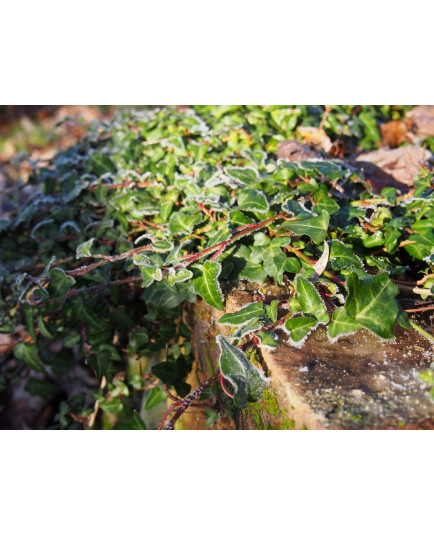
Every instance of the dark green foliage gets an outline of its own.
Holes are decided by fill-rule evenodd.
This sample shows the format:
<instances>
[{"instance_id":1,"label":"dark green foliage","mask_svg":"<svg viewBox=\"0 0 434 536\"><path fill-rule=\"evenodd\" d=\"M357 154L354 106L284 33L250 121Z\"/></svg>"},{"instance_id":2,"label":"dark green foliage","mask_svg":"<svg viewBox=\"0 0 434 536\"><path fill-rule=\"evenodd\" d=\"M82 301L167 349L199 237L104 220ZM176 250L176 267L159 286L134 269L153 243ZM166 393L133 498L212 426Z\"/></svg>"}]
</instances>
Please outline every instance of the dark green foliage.
<instances>
[{"instance_id":1,"label":"dark green foliage","mask_svg":"<svg viewBox=\"0 0 434 536\"><path fill-rule=\"evenodd\" d=\"M369 329L384 339L392 337L395 322L410 327L397 300L399 291L390 277L416 279L432 273L434 245L434 214L432 174L422 170L413 191L406 198L389 186L378 195L372 191L362 175L342 161L329 159L296 163L276 159L277 143L296 136L296 126L318 126L325 110L320 106L198 106L182 111L171 109L120 113L110 122L92 124L82 142L56 155L50 165L33 169L32 180L39 188L13 218L0 220L0 333L11 333L20 325L26 325L30 338L17 343L13 352L17 362L39 374L26 385L30 393L48 398L53 394L48 374L65 374L80 358L100 387L93 392L101 411L94 427L108 427L118 418L117 428L145 429L144 423L133 408L151 412L166 396L156 380L174 389L180 398L189 394L190 386L186 381L192 363L190 333L182 321L182 306L200 297L222 312L226 305L221 280L250 280L263 284L269 278L288 285L292 294L289 304L265 300L223 317L222 322L239 330L227 340L221 339L223 377L235 388L234 403L242 407L261 396L264 378L238 347L255 339L257 345L277 346L276 327L284 307L288 316L283 324L291 343L300 344L319 324L325 324L332 339L359 329ZM401 117L406 107L375 106L332 106L324 126L328 135L372 150L379 140L379 122ZM63 429L92 422L93 405L77 404L70 399L61 402L56 423ZM322 257L326 240L331 249L325 266L318 275L313 265ZM431 295L432 277L422 287L423 298ZM143 405L140 394L151 385L152 391ZM208 411L208 424L214 422L219 414ZM81 416L74 423L70 413Z\"/></svg>"}]
</instances>

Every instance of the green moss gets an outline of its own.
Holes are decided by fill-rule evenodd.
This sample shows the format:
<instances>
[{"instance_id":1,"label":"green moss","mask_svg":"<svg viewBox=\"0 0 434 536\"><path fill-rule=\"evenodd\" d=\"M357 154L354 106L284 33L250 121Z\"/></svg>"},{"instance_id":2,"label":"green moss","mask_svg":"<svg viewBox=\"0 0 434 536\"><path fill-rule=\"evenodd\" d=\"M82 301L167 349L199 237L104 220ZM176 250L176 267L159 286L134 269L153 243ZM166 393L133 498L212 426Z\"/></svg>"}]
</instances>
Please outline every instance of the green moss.
<instances>
[{"instance_id":1,"label":"green moss","mask_svg":"<svg viewBox=\"0 0 434 536\"><path fill-rule=\"evenodd\" d=\"M292 419L284 419L282 422L282 428L280 429L287 430L293 430L295 427L295 421Z\"/></svg>"},{"instance_id":2,"label":"green moss","mask_svg":"<svg viewBox=\"0 0 434 536\"><path fill-rule=\"evenodd\" d=\"M247 411L251 416L257 426L257 429L261 430L264 429L263 420L262 422L261 412L262 408L260 403L249 404L249 408Z\"/></svg>"},{"instance_id":3,"label":"green moss","mask_svg":"<svg viewBox=\"0 0 434 536\"><path fill-rule=\"evenodd\" d=\"M265 410L268 414L276 416L280 414L280 411L278 403L275 395L272 389L268 388L263 391L263 398L265 405Z\"/></svg>"}]
</instances>

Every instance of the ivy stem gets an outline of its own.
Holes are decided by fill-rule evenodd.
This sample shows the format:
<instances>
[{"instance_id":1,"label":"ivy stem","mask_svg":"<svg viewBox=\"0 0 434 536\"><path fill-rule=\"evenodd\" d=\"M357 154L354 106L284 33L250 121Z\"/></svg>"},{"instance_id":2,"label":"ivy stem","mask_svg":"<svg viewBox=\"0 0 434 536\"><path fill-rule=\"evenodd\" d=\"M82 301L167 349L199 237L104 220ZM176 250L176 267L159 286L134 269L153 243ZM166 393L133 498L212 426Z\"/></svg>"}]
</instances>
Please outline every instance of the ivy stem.
<instances>
[{"instance_id":1,"label":"ivy stem","mask_svg":"<svg viewBox=\"0 0 434 536\"><path fill-rule=\"evenodd\" d=\"M284 218L286 213L285 212L281 212L270 218L249 226L243 230L235 234L229 239L221 243L216 244L205 249L197 253L178 258L183 262L173 268L175 269L184 268L187 266L196 262L200 259L216 251L220 250L224 243L225 248L245 236L251 233L267 226L275 220Z\"/></svg>"},{"instance_id":2,"label":"ivy stem","mask_svg":"<svg viewBox=\"0 0 434 536\"><path fill-rule=\"evenodd\" d=\"M207 388L215 382L219 378L220 374L220 370L218 370L213 376L202 383L197 389L182 401L172 404L165 413L157 429L172 430L174 426L177 421L182 415L203 392ZM175 414L169 422L163 427L165 421L170 413L175 410L177 410Z\"/></svg>"},{"instance_id":3,"label":"ivy stem","mask_svg":"<svg viewBox=\"0 0 434 536\"><path fill-rule=\"evenodd\" d=\"M416 330L429 340L434 343L434 337L425 330L413 322L411 321L409 321L410 325Z\"/></svg>"}]
</instances>

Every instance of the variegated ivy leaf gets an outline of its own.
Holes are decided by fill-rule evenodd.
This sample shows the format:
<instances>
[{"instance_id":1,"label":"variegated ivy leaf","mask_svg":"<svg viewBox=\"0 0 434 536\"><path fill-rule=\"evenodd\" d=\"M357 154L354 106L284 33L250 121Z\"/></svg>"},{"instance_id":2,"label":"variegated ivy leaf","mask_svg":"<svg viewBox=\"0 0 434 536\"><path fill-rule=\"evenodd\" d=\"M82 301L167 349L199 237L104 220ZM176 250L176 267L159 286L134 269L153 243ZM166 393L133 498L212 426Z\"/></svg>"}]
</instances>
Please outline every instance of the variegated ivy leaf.
<instances>
[{"instance_id":1,"label":"variegated ivy leaf","mask_svg":"<svg viewBox=\"0 0 434 536\"><path fill-rule=\"evenodd\" d=\"M354 319L352 317L348 316L344 307L338 307L333 313L332 318L332 322L328 326L327 330L330 338L333 342L339 339L343 335L353 333L357 331L363 327Z\"/></svg>"},{"instance_id":2,"label":"variegated ivy leaf","mask_svg":"<svg viewBox=\"0 0 434 536\"><path fill-rule=\"evenodd\" d=\"M154 242L153 242L151 246L154 251L161 253L165 253L170 251L173 249L174 245L172 242L164 240L158 240Z\"/></svg>"},{"instance_id":3,"label":"variegated ivy leaf","mask_svg":"<svg viewBox=\"0 0 434 536\"><path fill-rule=\"evenodd\" d=\"M222 316L219 321L220 324L228 326L243 326L249 322L254 318L259 318L264 314L263 305L263 301L259 302L255 302L244 306L240 309L233 313L229 313Z\"/></svg>"},{"instance_id":4,"label":"variegated ivy leaf","mask_svg":"<svg viewBox=\"0 0 434 536\"><path fill-rule=\"evenodd\" d=\"M309 317L303 317L290 318L285 322L284 326L285 330L289 333L293 342L298 343L304 340L304 339L318 324L317 318Z\"/></svg>"},{"instance_id":5,"label":"variegated ivy leaf","mask_svg":"<svg viewBox=\"0 0 434 536\"><path fill-rule=\"evenodd\" d=\"M92 254L90 250L95 240L95 238L91 238L91 239L79 245L76 250L76 258L78 259L92 256Z\"/></svg>"},{"instance_id":6,"label":"variegated ivy leaf","mask_svg":"<svg viewBox=\"0 0 434 536\"><path fill-rule=\"evenodd\" d=\"M350 273L347 278L348 295L345 304L345 308L348 314L356 320L364 327L368 328L379 336L384 339L390 339L394 337L393 327L399 313L399 309L396 297L398 293L398 289L390 280L387 274L381 274L375 277L368 279L361 279L354 273Z\"/></svg>"},{"instance_id":7,"label":"variegated ivy leaf","mask_svg":"<svg viewBox=\"0 0 434 536\"><path fill-rule=\"evenodd\" d=\"M139 267L142 278L142 287L145 288L149 287L154 281L161 281L163 277L162 270L157 266L146 266L140 265Z\"/></svg>"},{"instance_id":8,"label":"variegated ivy leaf","mask_svg":"<svg viewBox=\"0 0 434 536\"><path fill-rule=\"evenodd\" d=\"M298 275L295 280L296 284L296 296L300 304L303 313L309 315L315 316L319 322L328 322L329 318L326 312L326 306L316 290L313 284L306 280L302 275Z\"/></svg>"},{"instance_id":9,"label":"variegated ivy leaf","mask_svg":"<svg viewBox=\"0 0 434 536\"><path fill-rule=\"evenodd\" d=\"M168 275L168 281L171 286L175 285L176 283L180 283L188 280L193 277L193 273L189 270L185 269L180 269L175 272L172 267L170 270L171 270Z\"/></svg>"},{"instance_id":10,"label":"variegated ivy leaf","mask_svg":"<svg viewBox=\"0 0 434 536\"><path fill-rule=\"evenodd\" d=\"M194 280L194 286L199 295L210 305L219 310L224 310L224 300L218 280L221 270L221 264L216 261L206 261L203 266L202 276Z\"/></svg>"},{"instance_id":11,"label":"variegated ivy leaf","mask_svg":"<svg viewBox=\"0 0 434 536\"><path fill-rule=\"evenodd\" d=\"M235 180L240 182L243 186L246 185L254 185L258 180L258 174L257 170L252 167L243 167L245 168L237 167L227 167L224 171L228 176Z\"/></svg>"},{"instance_id":12,"label":"variegated ivy leaf","mask_svg":"<svg viewBox=\"0 0 434 536\"><path fill-rule=\"evenodd\" d=\"M269 209L269 205L267 199L265 195L262 191L254 189L248 188L241 191L238 195L238 206L241 210L262 213L266 213Z\"/></svg>"},{"instance_id":13,"label":"variegated ivy leaf","mask_svg":"<svg viewBox=\"0 0 434 536\"><path fill-rule=\"evenodd\" d=\"M330 215L327 211L323 211L320 215L316 217L296 220L288 222L288 227L294 232L300 235L308 235L317 244L321 243L326 238L330 219Z\"/></svg>"},{"instance_id":14,"label":"variegated ivy leaf","mask_svg":"<svg viewBox=\"0 0 434 536\"><path fill-rule=\"evenodd\" d=\"M248 402L255 402L261 399L264 388L267 387L267 381L263 372L251 364L243 351L231 345L225 337L218 335L216 340L221 352L219 360L221 373L224 378L232 385L234 390L233 399L235 405L240 408L246 408Z\"/></svg>"}]
</instances>

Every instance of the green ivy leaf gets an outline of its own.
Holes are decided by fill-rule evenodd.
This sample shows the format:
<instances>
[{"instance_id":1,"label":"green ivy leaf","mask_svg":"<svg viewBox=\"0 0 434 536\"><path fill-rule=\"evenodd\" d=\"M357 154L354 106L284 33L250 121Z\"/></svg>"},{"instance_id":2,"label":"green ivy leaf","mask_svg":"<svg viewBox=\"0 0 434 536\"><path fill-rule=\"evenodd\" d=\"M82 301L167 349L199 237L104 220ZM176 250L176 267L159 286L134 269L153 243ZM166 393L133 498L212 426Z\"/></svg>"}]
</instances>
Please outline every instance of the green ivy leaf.
<instances>
[{"instance_id":1,"label":"green ivy leaf","mask_svg":"<svg viewBox=\"0 0 434 536\"><path fill-rule=\"evenodd\" d=\"M194 280L194 286L199 295L210 305L221 311L224 309L224 300L218 280L221 270L221 265L216 261L206 261L203 266L202 276Z\"/></svg>"},{"instance_id":2,"label":"green ivy leaf","mask_svg":"<svg viewBox=\"0 0 434 536\"><path fill-rule=\"evenodd\" d=\"M163 275L161 268L157 266L146 266L140 265L139 267L142 278L142 287L145 288L149 287L154 281L162 281Z\"/></svg>"},{"instance_id":3,"label":"green ivy leaf","mask_svg":"<svg viewBox=\"0 0 434 536\"><path fill-rule=\"evenodd\" d=\"M255 402L261 399L263 390L267 386L267 382L263 372L251 364L244 353L239 349L231 345L225 337L218 335L216 341L219 346L221 353L219 358L221 374L234 388L234 403L237 407L246 408L248 402Z\"/></svg>"},{"instance_id":4,"label":"green ivy leaf","mask_svg":"<svg viewBox=\"0 0 434 536\"><path fill-rule=\"evenodd\" d=\"M266 196L261 190L251 189L248 188L241 191L238 195L238 207L242 210L263 213L267 212L269 209L269 205Z\"/></svg>"},{"instance_id":5,"label":"green ivy leaf","mask_svg":"<svg viewBox=\"0 0 434 536\"><path fill-rule=\"evenodd\" d=\"M273 324L277 321L278 313L278 301L274 300L270 305L265 307L266 314Z\"/></svg>"},{"instance_id":6,"label":"green ivy leaf","mask_svg":"<svg viewBox=\"0 0 434 536\"><path fill-rule=\"evenodd\" d=\"M295 280L296 286L296 296L299 301L303 313L307 315L314 315L320 322L328 322L328 316L326 313L326 306L316 290L313 284L306 280L302 275L298 275Z\"/></svg>"},{"instance_id":7,"label":"green ivy leaf","mask_svg":"<svg viewBox=\"0 0 434 536\"><path fill-rule=\"evenodd\" d=\"M109 413L121 413L124 408L124 407L120 398L113 398L115 399L105 401L101 403L100 402L100 407L104 412Z\"/></svg>"},{"instance_id":8,"label":"green ivy leaf","mask_svg":"<svg viewBox=\"0 0 434 536\"><path fill-rule=\"evenodd\" d=\"M37 345L33 343L28 343L20 342L16 344L13 350L14 355L17 359L21 360L28 366L32 369L38 372L46 373L46 371L40 360Z\"/></svg>"},{"instance_id":9,"label":"green ivy leaf","mask_svg":"<svg viewBox=\"0 0 434 536\"><path fill-rule=\"evenodd\" d=\"M167 395L166 394L162 389L157 386L152 389L146 401L145 408L145 410L149 410L155 407L159 404L163 402L167 399Z\"/></svg>"},{"instance_id":10,"label":"green ivy leaf","mask_svg":"<svg viewBox=\"0 0 434 536\"><path fill-rule=\"evenodd\" d=\"M378 230L363 240L363 245L367 248L371 248L380 246L384 244L384 239L383 234L381 230Z\"/></svg>"},{"instance_id":11,"label":"green ivy leaf","mask_svg":"<svg viewBox=\"0 0 434 536\"><path fill-rule=\"evenodd\" d=\"M40 396L48 400L51 399L52 395L56 388L52 382L46 380L42 380L34 378L30 378L26 385L25 390L33 396Z\"/></svg>"},{"instance_id":12,"label":"green ivy leaf","mask_svg":"<svg viewBox=\"0 0 434 536\"><path fill-rule=\"evenodd\" d=\"M258 180L258 173L255 168L249 167L226 167L224 171L228 175L232 178L242 182L242 183L247 185L251 185L255 184Z\"/></svg>"},{"instance_id":13,"label":"green ivy leaf","mask_svg":"<svg viewBox=\"0 0 434 536\"><path fill-rule=\"evenodd\" d=\"M284 325L285 329L290 335L292 340L297 343L301 341L318 325L318 321L314 318L301 316L303 317L290 318L286 321Z\"/></svg>"},{"instance_id":14,"label":"green ivy leaf","mask_svg":"<svg viewBox=\"0 0 434 536\"><path fill-rule=\"evenodd\" d=\"M116 430L146 430L147 428L144 422L140 417L137 411L135 410L134 409L132 418L125 424L116 424L113 429Z\"/></svg>"},{"instance_id":15,"label":"green ivy leaf","mask_svg":"<svg viewBox=\"0 0 434 536\"><path fill-rule=\"evenodd\" d=\"M327 328L329 337L334 341L338 339L341 336L345 334L353 333L363 328L356 320L349 316L348 316L344 307L338 307L333 313L332 317L332 321Z\"/></svg>"},{"instance_id":16,"label":"green ivy leaf","mask_svg":"<svg viewBox=\"0 0 434 536\"><path fill-rule=\"evenodd\" d=\"M263 301L259 302L255 302L243 307L236 312L226 314L221 317L219 321L220 324L230 326L242 326L250 322L254 318L258 318L262 316L264 312L263 309Z\"/></svg>"},{"instance_id":17,"label":"green ivy leaf","mask_svg":"<svg viewBox=\"0 0 434 536\"><path fill-rule=\"evenodd\" d=\"M319 216L307 219L301 219L288 222L288 227L295 233L302 235L307 235L317 244L323 242L327 235L330 219L330 215L327 211L323 211Z\"/></svg>"},{"instance_id":18,"label":"green ivy leaf","mask_svg":"<svg viewBox=\"0 0 434 536\"><path fill-rule=\"evenodd\" d=\"M278 284L281 285L283 281L283 276L288 258L281 250L277 254L273 254L271 248L265 256L264 254L264 263L263 265L267 275L275 279Z\"/></svg>"},{"instance_id":19,"label":"green ivy leaf","mask_svg":"<svg viewBox=\"0 0 434 536\"><path fill-rule=\"evenodd\" d=\"M260 340L260 346L265 346L271 348L275 348L279 347L279 343L278 338L276 334L270 331L264 331L256 333L257 336Z\"/></svg>"},{"instance_id":20,"label":"green ivy leaf","mask_svg":"<svg viewBox=\"0 0 434 536\"><path fill-rule=\"evenodd\" d=\"M348 295L345 304L345 308L348 314L355 319L363 326L369 329L379 336L384 339L390 339L394 337L393 327L397 317L399 309L396 299L398 293L398 289L390 280L387 274L381 274L373 278L360 280L356 273L350 273L347 279Z\"/></svg>"},{"instance_id":21,"label":"green ivy leaf","mask_svg":"<svg viewBox=\"0 0 434 536\"><path fill-rule=\"evenodd\" d=\"M172 242L164 240L158 240L154 242L151 244L153 250L157 252L164 253L171 251L173 249L174 245Z\"/></svg>"},{"instance_id":22,"label":"green ivy leaf","mask_svg":"<svg viewBox=\"0 0 434 536\"><path fill-rule=\"evenodd\" d=\"M332 267L335 270L340 270L353 267L359 268L363 268L363 264L361 260L351 249L341 242L337 240L333 240L329 242L330 248L330 255L329 255Z\"/></svg>"},{"instance_id":23,"label":"green ivy leaf","mask_svg":"<svg viewBox=\"0 0 434 536\"><path fill-rule=\"evenodd\" d=\"M253 263L248 263L244 269L240 272L239 277L242 278L259 283L264 282L267 277L267 273L263 267L262 264L258 265Z\"/></svg>"},{"instance_id":24,"label":"green ivy leaf","mask_svg":"<svg viewBox=\"0 0 434 536\"><path fill-rule=\"evenodd\" d=\"M53 268L50 273L50 281L48 287L48 292L53 298L50 309L55 310L59 308L63 303L65 299L66 294L71 287L75 285L76 282L74 278L66 274L62 269L58 268Z\"/></svg>"},{"instance_id":25,"label":"green ivy leaf","mask_svg":"<svg viewBox=\"0 0 434 536\"><path fill-rule=\"evenodd\" d=\"M171 286L175 285L177 283L183 282L188 280L192 278L193 277L193 273L189 270L185 269L180 269L175 272L176 271L169 272L168 277L168 281Z\"/></svg>"},{"instance_id":26,"label":"green ivy leaf","mask_svg":"<svg viewBox=\"0 0 434 536\"><path fill-rule=\"evenodd\" d=\"M79 245L76 250L76 259L86 258L92 256L92 254L90 250L95 240L95 238L91 238L91 239Z\"/></svg>"},{"instance_id":27,"label":"green ivy leaf","mask_svg":"<svg viewBox=\"0 0 434 536\"><path fill-rule=\"evenodd\" d=\"M186 234L191 232L197 224L198 224L202 221L202 217L201 213L190 214L182 210L174 213L171 217L169 221L169 227L171 232L177 234Z\"/></svg>"}]
</instances>

